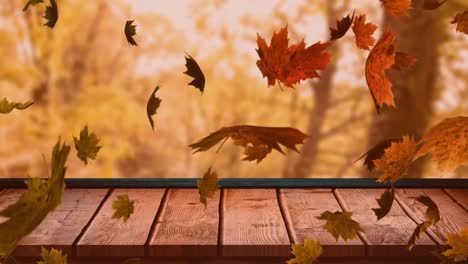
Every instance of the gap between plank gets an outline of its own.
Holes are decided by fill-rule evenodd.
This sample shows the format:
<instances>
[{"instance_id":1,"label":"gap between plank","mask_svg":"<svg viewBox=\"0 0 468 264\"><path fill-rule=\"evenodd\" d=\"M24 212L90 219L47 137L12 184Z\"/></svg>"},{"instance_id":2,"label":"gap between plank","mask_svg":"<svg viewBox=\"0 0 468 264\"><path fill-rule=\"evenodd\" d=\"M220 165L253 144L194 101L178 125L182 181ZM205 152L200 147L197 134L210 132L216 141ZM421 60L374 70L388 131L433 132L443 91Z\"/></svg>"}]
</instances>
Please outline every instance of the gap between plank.
<instances>
[{"instance_id":1,"label":"gap between plank","mask_svg":"<svg viewBox=\"0 0 468 264\"><path fill-rule=\"evenodd\" d=\"M154 235L155 235L157 223L160 217L162 216L166 209L168 202L169 193L171 189L165 189L165 191L161 199L159 208L153 220L148 236L144 245L144 255L146 256L150 256L150 243L153 236Z\"/></svg>"},{"instance_id":2,"label":"gap between plank","mask_svg":"<svg viewBox=\"0 0 468 264\"><path fill-rule=\"evenodd\" d=\"M287 231L289 239L291 244L300 244L300 242L296 241L297 236L296 236L292 222L287 205L287 203L281 191L281 189L277 188L276 191L277 200L280 211Z\"/></svg>"},{"instance_id":3,"label":"gap between plank","mask_svg":"<svg viewBox=\"0 0 468 264\"><path fill-rule=\"evenodd\" d=\"M225 200L225 194L226 189L221 187L220 191L220 195L218 209L218 229L217 248L217 254L218 256L222 256L223 236L224 224L224 220Z\"/></svg>"},{"instance_id":4,"label":"gap between plank","mask_svg":"<svg viewBox=\"0 0 468 264\"><path fill-rule=\"evenodd\" d=\"M464 212L468 212L467 208L466 210L465 208L462 204L458 202L459 201L446 190L447 189L442 189L445 194L449 196L452 200L464 210L466 211ZM0 192L1 194L1 190Z\"/></svg>"},{"instance_id":5,"label":"gap between plank","mask_svg":"<svg viewBox=\"0 0 468 264\"><path fill-rule=\"evenodd\" d=\"M114 190L114 188L110 188L105 195L95 211L92 216L88 222L83 228L79 235L77 237L72 244L72 253L73 257L76 257L77 255L77 251L76 246L78 242L79 242L86 232L105 203L109 198L113 192Z\"/></svg>"}]
</instances>

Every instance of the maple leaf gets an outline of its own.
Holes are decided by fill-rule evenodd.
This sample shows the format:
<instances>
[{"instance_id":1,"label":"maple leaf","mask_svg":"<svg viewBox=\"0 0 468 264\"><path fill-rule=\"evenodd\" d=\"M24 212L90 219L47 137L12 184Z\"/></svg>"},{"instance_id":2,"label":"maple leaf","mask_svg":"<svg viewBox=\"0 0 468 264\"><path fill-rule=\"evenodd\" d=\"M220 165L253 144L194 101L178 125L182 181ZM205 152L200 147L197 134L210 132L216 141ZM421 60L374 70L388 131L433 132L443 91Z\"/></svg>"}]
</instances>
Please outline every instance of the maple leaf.
<instances>
[{"instance_id":1,"label":"maple leaf","mask_svg":"<svg viewBox=\"0 0 468 264\"><path fill-rule=\"evenodd\" d=\"M395 52L393 44L395 37L395 33L390 30L386 30L371 51L367 59L365 67L365 74L367 83L378 112L379 112L379 107L384 105L395 106L393 93L392 90L392 84L386 77L385 71L395 63Z\"/></svg>"},{"instance_id":2,"label":"maple leaf","mask_svg":"<svg viewBox=\"0 0 468 264\"><path fill-rule=\"evenodd\" d=\"M393 187L386 189L386 191L382 194L380 198L376 199L378 203L379 207L380 208L372 208L372 209L377 217L377 220L379 220L386 216L390 211L391 210L394 199L394 191Z\"/></svg>"},{"instance_id":3,"label":"maple leaf","mask_svg":"<svg viewBox=\"0 0 468 264\"><path fill-rule=\"evenodd\" d=\"M393 66L392 64L392 69L398 70L402 70L403 69L408 68L413 65L416 61L416 59L411 55L406 53L400 52L396 52L395 55L395 62Z\"/></svg>"},{"instance_id":4,"label":"maple leaf","mask_svg":"<svg viewBox=\"0 0 468 264\"><path fill-rule=\"evenodd\" d=\"M440 221L440 213L438 208L434 201L429 197L425 195L422 195L415 199L427 207L427 209L425 215L427 220L423 222L418 225L415 229L413 233L408 242L408 250L411 251L415 244L416 239L420 237L420 235L424 233L431 226L435 224Z\"/></svg>"},{"instance_id":5,"label":"maple leaf","mask_svg":"<svg viewBox=\"0 0 468 264\"><path fill-rule=\"evenodd\" d=\"M218 184L219 180L215 171L211 172L211 166L205 173L202 180L198 180L197 183L197 187L199 191L200 197L200 202L207 206L207 198L212 198L216 192L219 188Z\"/></svg>"},{"instance_id":6,"label":"maple leaf","mask_svg":"<svg viewBox=\"0 0 468 264\"><path fill-rule=\"evenodd\" d=\"M252 161L257 159L257 164L262 160L274 149L284 154L280 146L280 144L295 151L298 151L295 145L304 143L302 142L309 136L296 129L287 127L265 127L245 125L238 125L240 126L224 127L193 144L189 145L195 153L208 150L219 143L221 141L230 137L234 142L235 145L243 146L246 157L242 160Z\"/></svg>"},{"instance_id":7,"label":"maple leaf","mask_svg":"<svg viewBox=\"0 0 468 264\"><path fill-rule=\"evenodd\" d=\"M43 247L41 249L41 256L43 260L36 263L39 264L67 264L67 254L63 255L61 250L58 250L52 247L50 251Z\"/></svg>"},{"instance_id":8,"label":"maple leaf","mask_svg":"<svg viewBox=\"0 0 468 264\"><path fill-rule=\"evenodd\" d=\"M152 116L156 114L156 112L160 105L162 101L161 99L155 96L155 94L159 89L161 87L157 86L154 90L149 99L147 103L147 115L150 123L153 130L154 132L154 122L152 118Z\"/></svg>"},{"instance_id":9,"label":"maple leaf","mask_svg":"<svg viewBox=\"0 0 468 264\"><path fill-rule=\"evenodd\" d=\"M331 35L331 39L332 41L335 40L342 38L347 32L353 23L354 17L354 12L351 18L350 14L349 14L345 17L344 17L340 20L336 20L337 24L337 29L330 27Z\"/></svg>"},{"instance_id":10,"label":"maple leaf","mask_svg":"<svg viewBox=\"0 0 468 264\"><path fill-rule=\"evenodd\" d=\"M324 70L331 60L331 54L324 52L333 42L328 42L322 43L318 42L306 48L304 40L291 46L288 46L288 34L287 25L277 33L274 33L269 46L266 43L264 39L257 34L257 43L258 47L257 52L260 58L257 62L257 66L262 73L263 77L267 77L268 82L268 86L273 86L277 80L288 87L292 87L292 85L309 78L319 78L318 70Z\"/></svg>"},{"instance_id":11,"label":"maple leaf","mask_svg":"<svg viewBox=\"0 0 468 264\"><path fill-rule=\"evenodd\" d=\"M377 181L380 182L384 182L388 180L392 183L403 177L407 175L408 170L409 166L413 160L414 156L416 152L416 144L413 139L405 135L402 140L403 141L392 142L390 146L383 152L385 152L382 158L374 160L374 164L377 170L384 172L379 177Z\"/></svg>"},{"instance_id":12,"label":"maple leaf","mask_svg":"<svg viewBox=\"0 0 468 264\"><path fill-rule=\"evenodd\" d=\"M315 241L311 239L305 239L303 245L298 245L294 244L291 246L292 252L292 254L296 257L291 259L286 263L291 264L310 264L317 260L322 254L323 253L323 249L319 241L320 240Z\"/></svg>"},{"instance_id":13,"label":"maple leaf","mask_svg":"<svg viewBox=\"0 0 468 264\"><path fill-rule=\"evenodd\" d=\"M398 138L394 138L388 139L382 141L377 144L358 159L359 160L363 158L364 157L366 157L364 161L364 165L366 165L369 171L371 171L375 168L374 161L375 160L381 158L384 154L386 149L391 146L392 143L402 141L402 137Z\"/></svg>"},{"instance_id":14,"label":"maple leaf","mask_svg":"<svg viewBox=\"0 0 468 264\"><path fill-rule=\"evenodd\" d=\"M437 0L424 0L423 9L428 10L433 10L438 8L442 5L448 1L446 0L441 0L443 1Z\"/></svg>"},{"instance_id":15,"label":"maple leaf","mask_svg":"<svg viewBox=\"0 0 468 264\"><path fill-rule=\"evenodd\" d=\"M129 199L129 197L126 193L125 195L118 195L116 201L115 199L112 203L112 207L115 211L112 217L112 219L118 219L123 218L123 222L128 222L127 221L134 210L134 201Z\"/></svg>"},{"instance_id":16,"label":"maple leaf","mask_svg":"<svg viewBox=\"0 0 468 264\"><path fill-rule=\"evenodd\" d=\"M75 137L74 138L75 147L77 151L77 155L81 161L82 160L86 166L88 162L88 158L91 159L95 160L97 155L97 154L102 147L103 146L98 146L99 140L95 134L96 133L93 133L89 134L87 124L80 133L80 137L79 139Z\"/></svg>"},{"instance_id":17,"label":"maple leaf","mask_svg":"<svg viewBox=\"0 0 468 264\"><path fill-rule=\"evenodd\" d=\"M456 15L450 23L452 24L456 24L456 31L458 32L462 32L466 34L468 34L468 10L465 11L457 14Z\"/></svg>"},{"instance_id":18,"label":"maple leaf","mask_svg":"<svg viewBox=\"0 0 468 264\"><path fill-rule=\"evenodd\" d=\"M409 251L412 251L413 248L417 239L424 233L426 232L427 228L431 227L431 223L426 221L422 222L423 223L418 224L410 238L407 245Z\"/></svg>"},{"instance_id":19,"label":"maple leaf","mask_svg":"<svg viewBox=\"0 0 468 264\"><path fill-rule=\"evenodd\" d=\"M203 93L204 92L205 82L205 77L200 67L196 61L188 54L186 52L186 63L185 65L187 69L184 73L185 74L189 76L195 78L187 85L191 85L198 89Z\"/></svg>"},{"instance_id":20,"label":"maple leaf","mask_svg":"<svg viewBox=\"0 0 468 264\"><path fill-rule=\"evenodd\" d=\"M52 150L51 165L51 174L49 179L31 178L25 181L27 185L27 189L16 202L0 212L0 215L9 219L0 223L0 256L8 256L14 249L19 241L35 229L40 224L50 211L54 210L61 202L63 191L65 186L64 179L66 168L65 164L69 154L70 147L65 145L61 145L60 138Z\"/></svg>"},{"instance_id":21,"label":"maple leaf","mask_svg":"<svg viewBox=\"0 0 468 264\"><path fill-rule=\"evenodd\" d=\"M372 36L375 31L377 28L377 26L369 22L370 23L365 23L366 17L365 13L364 15L357 16L354 20L353 26L352 29L355 35L356 39L356 45L360 48L366 50L370 50L370 46L374 45L375 40Z\"/></svg>"},{"instance_id":22,"label":"maple leaf","mask_svg":"<svg viewBox=\"0 0 468 264\"><path fill-rule=\"evenodd\" d=\"M468 164L468 153L466 149L468 145L468 117L460 116L459 117L449 118L446 119L434 126L426 134L421 141L423 144L416 154L414 160L431 152L434 159L437 161L439 169L443 171L448 171L453 170L459 166L466 164Z\"/></svg>"},{"instance_id":23,"label":"maple leaf","mask_svg":"<svg viewBox=\"0 0 468 264\"><path fill-rule=\"evenodd\" d=\"M133 25L134 20L127 20L125 24L124 31L126 38L129 44L132 45L136 46L138 45L134 39L133 36L137 35L136 34L136 25Z\"/></svg>"},{"instance_id":24,"label":"maple leaf","mask_svg":"<svg viewBox=\"0 0 468 264\"><path fill-rule=\"evenodd\" d=\"M340 235L344 241L356 238L357 236L357 232L364 232L364 231L358 222L354 221L351 217L353 212L343 212L337 211L333 212L333 213L327 210L317 217L316 218L320 220L325 220L326 222L323 227L338 241Z\"/></svg>"},{"instance_id":25,"label":"maple leaf","mask_svg":"<svg viewBox=\"0 0 468 264\"><path fill-rule=\"evenodd\" d=\"M408 11L411 7L411 0L380 0L382 3L387 13L391 16L395 17L408 16Z\"/></svg>"},{"instance_id":26,"label":"maple leaf","mask_svg":"<svg viewBox=\"0 0 468 264\"><path fill-rule=\"evenodd\" d=\"M24 5L23 11L25 11L30 7L28 6L33 6L44 2L43 0L28 0L28 1L25 6Z\"/></svg>"},{"instance_id":27,"label":"maple leaf","mask_svg":"<svg viewBox=\"0 0 468 264\"><path fill-rule=\"evenodd\" d=\"M29 107L34 104L33 102L29 101L22 103L9 102L6 98L2 98L4 99L0 100L0 113L5 114L10 113L13 109L22 110L23 110Z\"/></svg>"},{"instance_id":28,"label":"maple leaf","mask_svg":"<svg viewBox=\"0 0 468 264\"><path fill-rule=\"evenodd\" d=\"M443 255L452 259L456 262L465 261L468 259L468 227L467 229L466 227L461 229L460 234L455 234L449 233L447 236L447 244L453 248L449 249L442 253Z\"/></svg>"},{"instance_id":29,"label":"maple leaf","mask_svg":"<svg viewBox=\"0 0 468 264\"><path fill-rule=\"evenodd\" d=\"M55 25L58 19L58 8L56 3L55 0L50 0L50 6L46 6L46 9L44 17L47 21L44 25L49 27L50 28L54 28Z\"/></svg>"}]
</instances>

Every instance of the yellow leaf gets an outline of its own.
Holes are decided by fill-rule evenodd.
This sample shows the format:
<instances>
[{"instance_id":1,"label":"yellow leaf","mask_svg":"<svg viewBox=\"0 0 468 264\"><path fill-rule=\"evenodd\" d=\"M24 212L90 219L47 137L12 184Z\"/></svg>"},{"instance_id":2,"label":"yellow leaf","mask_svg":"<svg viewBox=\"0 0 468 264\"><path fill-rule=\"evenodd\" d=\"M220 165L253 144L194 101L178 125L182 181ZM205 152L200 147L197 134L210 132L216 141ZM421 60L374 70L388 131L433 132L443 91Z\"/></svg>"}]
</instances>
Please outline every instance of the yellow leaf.
<instances>
[{"instance_id":1,"label":"yellow leaf","mask_svg":"<svg viewBox=\"0 0 468 264\"><path fill-rule=\"evenodd\" d=\"M431 152L433 157L437 162L440 170L445 171L450 171L456 169L457 167L468 163L468 117L460 116L458 117L448 118L431 128L427 134L423 137L422 142L424 143L415 155L414 160Z\"/></svg>"},{"instance_id":2,"label":"yellow leaf","mask_svg":"<svg viewBox=\"0 0 468 264\"><path fill-rule=\"evenodd\" d=\"M22 110L23 110L33 105L33 102L29 101L22 103L9 102L6 98L2 98L4 99L0 100L0 112L1 114L5 114L10 113L13 109Z\"/></svg>"},{"instance_id":3,"label":"yellow leaf","mask_svg":"<svg viewBox=\"0 0 468 264\"><path fill-rule=\"evenodd\" d=\"M126 193L125 195L121 195L117 196L117 199L112 202L112 207L115 211L112 217L112 219L116 219L123 218L124 223L125 222L127 221L134 210L134 201L129 199L128 195Z\"/></svg>"},{"instance_id":4,"label":"yellow leaf","mask_svg":"<svg viewBox=\"0 0 468 264\"><path fill-rule=\"evenodd\" d=\"M383 157L373 161L376 169L383 172L379 177L377 181L380 182L384 182L389 179L392 184L399 179L405 177L407 174L409 166L413 160L414 155L416 152L416 145L414 141L409 136L404 136L402 141L393 142L389 148L385 149L385 153Z\"/></svg>"},{"instance_id":5,"label":"yellow leaf","mask_svg":"<svg viewBox=\"0 0 468 264\"><path fill-rule=\"evenodd\" d=\"M358 222L354 221L351 217L353 212L341 212L337 211L333 213L327 210L320 215L317 219L321 220L325 220L326 222L323 227L330 233L331 233L336 240L338 240L340 236L346 241L350 239L353 239L357 237L357 232L364 232L364 231Z\"/></svg>"},{"instance_id":6,"label":"yellow leaf","mask_svg":"<svg viewBox=\"0 0 468 264\"><path fill-rule=\"evenodd\" d=\"M319 241L315 241L310 239L305 239L304 241L304 245L295 245L295 244L291 246L292 250L292 254L296 257L291 259L286 263L291 264L310 264L317 260L318 257L322 254L323 250L321 245Z\"/></svg>"},{"instance_id":7,"label":"yellow leaf","mask_svg":"<svg viewBox=\"0 0 468 264\"><path fill-rule=\"evenodd\" d=\"M41 256L43 260L36 263L39 264L67 264L67 255L62 255L62 254L61 250L57 250L53 248L52 247L50 251L47 251L47 249L43 247L42 248Z\"/></svg>"},{"instance_id":8,"label":"yellow leaf","mask_svg":"<svg viewBox=\"0 0 468 264\"><path fill-rule=\"evenodd\" d=\"M468 259L468 228L462 228L460 234L448 234L447 237L447 244L451 246L452 248L447 250L444 252L442 254L452 259L457 262L463 261Z\"/></svg>"},{"instance_id":9,"label":"yellow leaf","mask_svg":"<svg viewBox=\"0 0 468 264\"><path fill-rule=\"evenodd\" d=\"M207 203L207 198L212 198L216 192L219 188L217 185L219 181L219 177L218 179L216 172L211 172L211 166L206 172L204 175L202 180L198 180L197 182L197 186L199 190L200 198L200 202L203 203L206 207Z\"/></svg>"}]
</instances>

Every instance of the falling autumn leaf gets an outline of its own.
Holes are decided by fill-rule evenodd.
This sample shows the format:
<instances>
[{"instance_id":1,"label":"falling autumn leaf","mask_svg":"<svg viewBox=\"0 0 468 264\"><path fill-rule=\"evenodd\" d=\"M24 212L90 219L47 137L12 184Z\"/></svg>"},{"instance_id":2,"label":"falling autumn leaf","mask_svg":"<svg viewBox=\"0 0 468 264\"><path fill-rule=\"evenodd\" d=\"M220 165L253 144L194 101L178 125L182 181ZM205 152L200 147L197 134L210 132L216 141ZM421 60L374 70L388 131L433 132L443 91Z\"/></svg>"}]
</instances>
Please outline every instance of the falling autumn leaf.
<instances>
[{"instance_id":1,"label":"falling autumn leaf","mask_svg":"<svg viewBox=\"0 0 468 264\"><path fill-rule=\"evenodd\" d=\"M344 241L356 238L357 236L357 232L364 232L364 231L358 222L354 221L351 217L353 212L343 212L337 211L333 213L327 210L316 218L320 220L325 220L326 222L323 227L338 241L340 235Z\"/></svg>"},{"instance_id":2,"label":"falling autumn leaf","mask_svg":"<svg viewBox=\"0 0 468 264\"><path fill-rule=\"evenodd\" d=\"M152 116L156 114L156 112L160 105L162 101L161 99L155 96L156 92L158 91L160 87L158 85L154 90L149 99L147 103L147 115L150 123L153 130L154 132L154 122L152 118Z\"/></svg>"},{"instance_id":3,"label":"falling autumn leaf","mask_svg":"<svg viewBox=\"0 0 468 264\"><path fill-rule=\"evenodd\" d=\"M342 38L347 32L351 26L353 22L354 18L354 12L351 18L350 14L349 14L345 17L344 17L340 20L336 20L337 24L337 28L335 29L331 27L330 26L331 38L332 41L335 40Z\"/></svg>"},{"instance_id":4,"label":"falling autumn leaf","mask_svg":"<svg viewBox=\"0 0 468 264\"><path fill-rule=\"evenodd\" d=\"M456 15L450 23L452 24L456 24L456 31L458 32L462 32L466 34L468 34L468 10L464 11L464 12L456 14Z\"/></svg>"},{"instance_id":5,"label":"falling autumn leaf","mask_svg":"<svg viewBox=\"0 0 468 264\"><path fill-rule=\"evenodd\" d=\"M413 139L407 136L404 136L401 142L394 142L384 151L384 155L379 159L374 160L374 164L377 170L382 172L377 181L380 182L384 182L388 180L393 184L397 180L406 176L408 172L408 169L413 160L414 156L416 152L416 144Z\"/></svg>"},{"instance_id":6,"label":"falling autumn leaf","mask_svg":"<svg viewBox=\"0 0 468 264\"><path fill-rule=\"evenodd\" d=\"M30 7L28 6L33 6L38 4L40 3L44 3L44 1L42 0L28 0L28 1L25 6L24 5L23 11L25 11Z\"/></svg>"},{"instance_id":7,"label":"falling autumn leaf","mask_svg":"<svg viewBox=\"0 0 468 264\"><path fill-rule=\"evenodd\" d=\"M268 47L264 39L257 35L257 43L258 47L257 52L260 58L257 62L257 66L262 73L263 77L267 77L268 82L268 86L275 86L276 79L288 87L292 87L292 85L309 78L319 78L318 70L324 70L331 60L331 54L324 52L333 42L328 42L322 43L318 42L306 48L304 40L294 45L288 46L288 31L286 26L277 33L274 34Z\"/></svg>"},{"instance_id":8,"label":"falling autumn leaf","mask_svg":"<svg viewBox=\"0 0 468 264\"><path fill-rule=\"evenodd\" d=\"M296 129L285 127L264 127L245 125L241 125L237 126L227 127L222 128L197 142L189 145L194 151L194 153L208 150L219 143L221 141L229 137L233 140L235 145L242 146L244 147L244 153L246 156L243 160L252 161L256 159L258 164L261 161L274 149L284 154L280 146L280 144L295 151L298 151L295 145L304 143L302 142L309 136Z\"/></svg>"},{"instance_id":9,"label":"falling autumn leaf","mask_svg":"<svg viewBox=\"0 0 468 264\"><path fill-rule=\"evenodd\" d=\"M89 159L96 159L97 154L102 147L102 146L97 145L99 144L99 140L95 134L96 133L93 133L89 134L88 130L88 126L86 125L80 133L80 137L79 139L75 137L74 138L75 147L77 151L77 155L81 161L82 160L87 166L88 160Z\"/></svg>"},{"instance_id":10,"label":"falling autumn leaf","mask_svg":"<svg viewBox=\"0 0 468 264\"><path fill-rule=\"evenodd\" d=\"M118 219L123 218L123 221L126 223L132 213L133 215L134 209L134 201L129 199L129 197L126 193L125 195L118 195L116 201L115 199L112 203L112 207L115 211L112 217L112 219Z\"/></svg>"},{"instance_id":11,"label":"falling autumn leaf","mask_svg":"<svg viewBox=\"0 0 468 264\"><path fill-rule=\"evenodd\" d=\"M372 208L372 209L377 217L377 220L379 220L386 216L390 211L392 207L392 205L394 201L394 191L393 187L386 189L386 191L382 194L380 198L376 199L378 203L379 207L380 208Z\"/></svg>"},{"instance_id":12,"label":"falling autumn leaf","mask_svg":"<svg viewBox=\"0 0 468 264\"><path fill-rule=\"evenodd\" d=\"M412 56L409 54L401 52L396 52L395 55L395 62L393 66L392 64L392 68L396 70L400 70L408 68L413 65L416 61L416 59Z\"/></svg>"},{"instance_id":13,"label":"falling autumn leaf","mask_svg":"<svg viewBox=\"0 0 468 264\"><path fill-rule=\"evenodd\" d=\"M61 250L58 250L52 247L50 251L43 247L41 249L41 253L42 261L37 262L37 264L67 264L67 254L63 255Z\"/></svg>"},{"instance_id":14,"label":"falling autumn leaf","mask_svg":"<svg viewBox=\"0 0 468 264\"><path fill-rule=\"evenodd\" d=\"M427 207L426 214L425 212L426 221L422 222L423 223L418 224L408 242L408 249L410 252L413 248L417 239L431 226L439 222L440 220L440 213L438 208L434 201L429 197L425 195L420 195L416 200L421 203Z\"/></svg>"},{"instance_id":15,"label":"falling autumn leaf","mask_svg":"<svg viewBox=\"0 0 468 264\"><path fill-rule=\"evenodd\" d=\"M447 236L447 243L451 248L442 253L445 256L449 258L454 260L456 262L466 261L468 258L468 227L465 227L461 229L460 234L456 234L450 233Z\"/></svg>"},{"instance_id":16,"label":"falling autumn leaf","mask_svg":"<svg viewBox=\"0 0 468 264\"><path fill-rule=\"evenodd\" d=\"M323 251L323 249L318 239L317 241L310 239L305 239L303 245L298 245L294 244L291 246L292 252L292 253L295 257L289 260L288 260L287 264L311 264L315 261L322 255Z\"/></svg>"},{"instance_id":17,"label":"falling autumn leaf","mask_svg":"<svg viewBox=\"0 0 468 264\"><path fill-rule=\"evenodd\" d=\"M189 76L195 78L187 85L191 85L199 89L202 93L204 92L205 82L205 77L200 67L196 61L188 54L185 55L186 63L185 65L187 69L187 70L183 73Z\"/></svg>"},{"instance_id":18,"label":"falling autumn leaf","mask_svg":"<svg viewBox=\"0 0 468 264\"><path fill-rule=\"evenodd\" d=\"M366 61L365 72L366 80L378 112L379 108L385 104L391 106L395 106L393 93L392 90L392 84L386 77L385 71L395 63L395 50L393 44L395 37L395 33L387 29L371 51Z\"/></svg>"},{"instance_id":19,"label":"falling autumn leaf","mask_svg":"<svg viewBox=\"0 0 468 264\"><path fill-rule=\"evenodd\" d=\"M425 233L427 229L427 228L432 224L426 221L417 225L410 238L407 245L408 249L408 251L412 251L412 250L414 247L416 241L421 235Z\"/></svg>"},{"instance_id":20,"label":"falling autumn leaf","mask_svg":"<svg viewBox=\"0 0 468 264\"><path fill-rule=\"evenodd\" d=\"M200 202L204 204L206 207L207 203L207 198L212 198L216 192L219 188L218 184L219 180L215 171L211 172L211 166L205 173L202 180L198 180L197 183L197 187L199 191L200 197Z\"/></svg>"},{"instance_id":21,"label":"falling autumn leaf","mask_svg":"<svg viewBox=\"0 0 468 264\"><path fill-rule=\"evenodd\" d=\"M408 11L411 7L411 0L380 0L382 3L387 13L391 16L395 17L408 16Z\"/></svg>"},{"instance_id":22,"label":"falling autumn leaf","mask_svg":"<svg viewBox=\"0 0 468 264\"><path fill-rule=\"evenodd\" d=\"M372 36L375 31L377 28L377 26L369 22L370 23L365 23L366 17L365 13L364 15L357 16L354 21L352 29L355 35L356 39L356 45L360 48L366 50L370 50L370 46L374 45L375 40Z\"/></svg>"},{"instance_id":23,"label":"falling autumn leaf","mask_svg":"<svg viewBox=\"0 0 468 264\"><path fill-rule=\"evenodd\" d=\"M424 2L423 9L428 10L433 10L438 8L442 5L448 1L446 0L424 0Z\"/></svg>"},{"instance_id":24,"label":"falling autumn leaf","mask_svg":"<svg viewBox=\"0 0 468 264\"><path fill-rule=\"evenodd\" d=\"M468 164L468 151L466 151L466 147L468 144L468 117L460 116L458 117L448 118L439 123L431 128L421 141L423 144L414 157L416 159L430 152L432 153L433 158L438 164L439 169L443 171L451 171L462 165Z\"/></svg>"},{"instance_id":25,"label":"falling autumn leaf","mask_svg":"<svg viewBox=\"0 0 468 264\"><path fill-rule=\"evenodd\" d=\"M129 44L132 45L136 46L138 45L134 39L133 36L137 35L136 34L136 25L133 25L134 20L127 20L125 24L124 31L126 38Z\"/></svg>"},{"instance_id":26,"label":"falling autumn leaf","mask_svg":"<svg viewBox=\"0 0 468 264\"><path fill-rule=\"evenodd\" d=\"M43 25L47 26L52 29L55 25L58 19L58 8L56 3L55 0L50 0L50 6L46 6L45 16L43 17L48 21Z\"/></svg>"},{"instance_id":27,"label":"falling autumn leaf","mask_svg":"<svg viewBox=\"0 0 468 264\"><path fill-rule=\"evenodd\" d=\"M393 138L384 140L380 142L359 158L358 160L363 159L361 158L366 157L364 161L364 165L366 165L369 171L371 171L375 168L374 161L375 160L381 158L384 154L386 149L391 146L392 143L402 141L402 140L401 136L400 138Z\"/></svg>"},{"instance_id":28,"label":"falling autumn leaf","mask_svg":"<svg viewBox=\"0 0 468 264\"><path fill-rule=\"evenodd\" d=\"M10 113L13 109L22 110L23 110L29 107L34 104L33 102L29 101L22 103L9 102L6 98L2 98L4 99L0 100L0 113L5 114Z\"/></svg>"}]
</instances>

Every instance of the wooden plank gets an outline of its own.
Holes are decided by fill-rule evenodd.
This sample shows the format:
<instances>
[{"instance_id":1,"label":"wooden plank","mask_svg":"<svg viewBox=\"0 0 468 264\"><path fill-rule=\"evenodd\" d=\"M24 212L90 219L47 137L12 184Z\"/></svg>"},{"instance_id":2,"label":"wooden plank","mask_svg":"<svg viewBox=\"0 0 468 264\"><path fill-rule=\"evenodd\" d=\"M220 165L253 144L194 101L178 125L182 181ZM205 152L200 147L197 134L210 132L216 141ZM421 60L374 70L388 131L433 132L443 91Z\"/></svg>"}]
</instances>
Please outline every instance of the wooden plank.
<instances>
[{"instance_id":1,"label":"wooden plank","mask_svg":"<svg viewBox=\"0 0 468 264\"><path fill-rule=\"evenodd\" d=\"M318 239L324 248L323 257L333 256L335 257L356 256L365 256L365 246L362 241L358 238L345 242L341 239L337 240L328 232L323 227L325 221L316 219L322 212L327 210L332 211L343 211L334 196L331 189L281 189L280 194L280 205L283 206L283 210L287 216L285 219L290 219L290 229L295 244L302 244L305 238L309 238Z\"/></svg>"},{"instance_id":2,"label":"wooden plank","mask_svg":"<svg viewBox=\"0 0 468 264\"><path fill-rule=\"evenodd\" d=\"M367 251L369 256L396 257L430 255L432 250L437 249L435 244L425 233L418 239L412 252L408 252L407 243L416 227L415 222L408 217L396 201L394 203L388 215L378 221L374 213L371 209L379 207L376 199L380 197L384 190L382 189L336 189L335 193L340 204L344 210L353 212L353 219L359 222L365 231L365 233L360 234L367 245Z\"/></svg>"},{"instance_id":3,"label":"wooden plank","mask_svg":"<svg viewBox=\"0 0 468 264\"><path fill-rule=\"evenodd\" d=\"M147 241L151 227L161 202L165 189L115 189L112 193L86 231L76 245L77 256L144 256L145 248L145 242ZM119 195L128 194L129 198L134 201L134 211L126 223L121 219L112 219L113 212L112 203Z\"/></svg>"},{"instance_id":4,"label":"wooden plank","mask_svg":"<svg viewBox=\"0 0 468 264\"><path fill-rule=\"evenodd\" d=\"M150 256L181 256L185 257L192 256L217 256L218 235L219 213L219 205L220 191L216 192L214 199L209 199L206 208L199 200L199 193L197 189L169 189L166 204L163 208L157 222L156 227L149 244L149 252Z\"/></svg>"},{"instance_id":5,"label":"wooden plank","mask_svg":"<svg viewBox=\"0 0 468 264\"><path fill-rule=\"evenodd\" d=\"M33 232L21 240L12 255L19 256L40 256L41 250L41 246L52 247L59 249L68 254L72 254L72 244L78 237L82 230L92 217L108 190L106 189L65 189L62 200L62 204L55 210L51 212ZM10 204L15 202L25 190L23 189L8 189L0 195L0 208L4 208Z\"/></svg>"},{"instance_id":6,"label":"wooden plank","mask_svg":"<svg viewBox=\"0 0 468 264\"><path fill-rule=\"evenodd\" d=\"M223 256L290 256L290 240L288 234L279 206L275 189L224 189L222 202L221 233L221 237L220 242Z\"/></svg>"},{"instance_id":7,"label":"wooden plank","mask_svg":"<svg viewBox=\"0 0 468 264\"><path fill-rule=\"evenodd\" d=\"M461 206L467 211L468 211L468 189L445 189L446 192Z\"/></svg>"},{"instance_id":8,"label":"wooden plank","mask_svg":"<svg viewBox=\"0 0 468 264\"><path fill-rule=\"evenodd\" d=\"M428 229L434 233L437 243L444 245L446 244L447 233L459 233L462 227L468 226L468 213L460 206L456 203L441 189L399 189L397 192L397 199L408 214L410 216L418 223L425 221L425 212L427 207L416 201L416 198L421 195L427 195L436 203L440 211L441 219L437 224Z\"/></svg>"}]
</instances>

